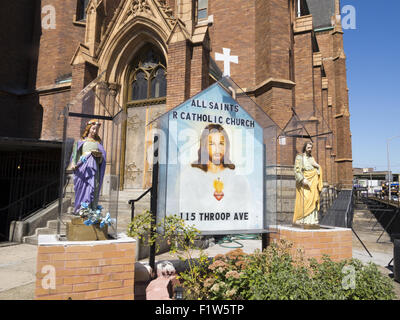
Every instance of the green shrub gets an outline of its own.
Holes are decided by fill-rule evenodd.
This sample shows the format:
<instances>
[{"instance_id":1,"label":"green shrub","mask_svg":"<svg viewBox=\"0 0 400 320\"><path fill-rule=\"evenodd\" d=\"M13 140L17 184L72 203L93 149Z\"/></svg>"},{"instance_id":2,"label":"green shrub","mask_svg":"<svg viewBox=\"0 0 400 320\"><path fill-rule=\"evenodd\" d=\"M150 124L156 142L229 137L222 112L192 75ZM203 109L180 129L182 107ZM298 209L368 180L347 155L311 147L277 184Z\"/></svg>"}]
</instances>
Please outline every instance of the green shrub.
<instances>
[{"instance_id":1,"label":"green shrub","mask_svg":"<svg viewBox=\"0 0 400 320\"><path fill-rule=\"evenodd\" d=\"M303 253L297 250L293 255L292 244L286 241L275 242L262 252L258 251L249 255L245 254L241 249L231 251L225 255L217 255L211 262L202 251L199 259L193 259L194 241L200 233L195 227L186 225L184 221L177 216L168 216L157 226L153 223L150 212L145 212L141 215L135 216L128 228L128 235L134 237L145 238L149 244L154 243L160 235L155 232L158 226L163 226L164 232L162 236L171 246L171 253L178 253L179 258L187 262L189 268L178 276L184 287L186 299L219 300L367 300L389 300L395 298L394 290L392 281L381 273L376 265L372 263L364 265L358 259L351 259L338 262L333 261L325 255L320 263L313 259L305 261Z\"/></svg>"},{"instance_id":2,"label":"green shrub","mask_svg":"<svg viewBox=\"0 0 400 320\"><path fill-rule=\"evenodd\" d=\"M185 271L180 276L186 289L192 293L187 298L196 299L210 299L227 300L231 299L250 300L386 300L395 298L392 281L388 277L381 274L376 265L371 263L364 265L357 259L353 259L337 262L332 261L328 256L324 256L320 264L314 259L305 261L301 252L291 254L291 243L281 241L268 247L265 251L247 255L240 249L232 251L225 255L217 255L210 264L203 257L203 263L198 264L196 272L198 277L195 282L193 276L189 282Z\"/></svg>"}]
</instances>

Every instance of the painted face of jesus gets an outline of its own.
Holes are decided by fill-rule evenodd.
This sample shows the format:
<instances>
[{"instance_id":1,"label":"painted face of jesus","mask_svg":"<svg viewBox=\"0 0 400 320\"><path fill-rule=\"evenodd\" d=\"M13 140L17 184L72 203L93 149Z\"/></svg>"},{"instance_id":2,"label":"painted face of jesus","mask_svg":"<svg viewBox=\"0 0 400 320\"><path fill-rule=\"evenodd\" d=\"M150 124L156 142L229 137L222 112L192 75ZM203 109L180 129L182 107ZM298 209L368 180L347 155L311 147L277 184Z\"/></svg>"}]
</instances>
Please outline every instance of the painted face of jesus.
<instances>
[{"instance_id":1,"label":"painted face of jesus","mask_svg":"<svg viewBox=\"0 0 400 320\"><path fill-rule=\"evenodd\" d=\"M225 139L224 135L220 132L213 132L209 134L208 139L208 149L209 159L213 164L218 165L222 165L224 156L225 154Z\"/></svg>"}]
</instances>

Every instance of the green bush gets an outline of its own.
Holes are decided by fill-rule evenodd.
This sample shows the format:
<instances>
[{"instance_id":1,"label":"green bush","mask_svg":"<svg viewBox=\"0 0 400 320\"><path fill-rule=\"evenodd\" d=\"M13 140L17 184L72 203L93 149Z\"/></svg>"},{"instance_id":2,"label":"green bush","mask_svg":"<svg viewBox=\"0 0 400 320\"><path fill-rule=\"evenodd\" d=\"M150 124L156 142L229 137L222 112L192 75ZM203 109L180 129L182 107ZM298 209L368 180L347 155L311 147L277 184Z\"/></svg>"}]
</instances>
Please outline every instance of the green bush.
<instances>
[{"instance_id":1,"label":"green bush","mask_svg":"<svg viewBox=\"0 0 400 320\"><path fill-rule=\"evenodd\" d=\"M292 255L291 244L282 240L280 243L271 245L263 252L258 251L250 255L245 254L239 249L232 251L225 255L218 255L210 262L203 257L200 263L196 265L196 282L192 272L191 277L185 272L180 275L183 285L191 293L186 297L190 299L247 300L376 300L387 300L395 298L392 281L388 277L381 274L376 265L371 263L364 265L357 259L353 259L337 262L332 261L328 256L324 256L322 262L318 263L315 259L305 261L301 252Z\"/></svg>"},{"instance_id":2,"label":"green bush","mask_svg":"<svg viewBox=\"0 0 400 320\"><path fill-rule=\"evenodd\" d=\"M305 261L302 251L293 252L291 243L283 240L270 246L262 252L258 251L250 255L245 254L241 249L231 251L225 255L218 255L211 261L202 251L199 259L193 259L194 241L200 233L195 227L187 225L179 216L169 216L156 226L149 211L135 217L128 228L128 235L134 237L145 238L149 244L155 243L161 235L171 246L171 253L178 253L179 259L187 261L188 269L180 274L179 278L185 289L185 299L220 300L369 300L390 300L395 298L394 290L392 281L381 273L375 264L371 263L364 265L358 259L351 259L338 262L334 262L327 256L323 257L322 262L318 262L314 259ZM160 235L156 233L157 226L163 226L164 234Z\"/></svg>"}]
</instances>

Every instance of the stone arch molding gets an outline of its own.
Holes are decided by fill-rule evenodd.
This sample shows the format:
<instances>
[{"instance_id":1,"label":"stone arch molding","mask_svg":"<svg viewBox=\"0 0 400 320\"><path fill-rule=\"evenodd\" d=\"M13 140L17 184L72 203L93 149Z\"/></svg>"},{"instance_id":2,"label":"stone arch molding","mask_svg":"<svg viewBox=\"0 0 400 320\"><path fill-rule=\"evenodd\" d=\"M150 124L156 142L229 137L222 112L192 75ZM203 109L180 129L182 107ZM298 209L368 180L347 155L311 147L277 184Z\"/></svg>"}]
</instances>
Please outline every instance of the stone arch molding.
<instances>
[{"instance_id":1,"label":"stone arch molding","mask_svg":"<svg viewBox=\"0 0 400 320\"><path fill-rule=\"evenodd\" d=\"M102 41L96 51L97 58L99 69L106 70L106 79L112 83L123 83L124 72L126 71L126 67L143 44L149 42L160 49L164 54L167 60L167 42L170 35L177 20L172 16L172 11L167 5L165 0L124 0L115 12L115 16L109 25Z\"/></svg>"},{"instance_id":2,"label":"stone arch molding","mask_svg":"<svg viewBox=\"0 0 400 320\"><path fill-rule=\"evenodd\" d=\"M140 17L124 30L122 30L119 36L111 40L110 45L99 57L99 70L106 70L106 82L113 83L123 84L126 78L130 63L138 52L146 43L150 43L159 49L164 55L167 61L167 46L164 37L157 30L142 22Z\"/></svg>"},{"instance_id":3,"label":"stone arch molding","mask_svg":"<svg viewBox=\"0 0 400 320\"><path fill-rule=\"evenodd\" d=\"M173 16L173 12L168 6L166 0L122 0L119 6L115 11L113 17L102 36L101 42L96 45L94 51L90 50L91 43L80 44L77 49L71 63L76 64L84 62L88 62L99 67L99 72L106 71L106 76L105 80L109 83L123 84L126 76L127 67L134 56L145 43L150 43L159 48L168 61L167 51L172 34L180 33L185 34L182 38L190 38L188 33L183 23L178 19ZM91 0L87 8L100 8L107 0ZM88 14L95 15L89 18L91 24L96 24L99 17L97 17L99 10L88 10ZM92 27L88 25L86 27L88 31Z\"/></svg>"},{"instance_id":4,"label":"stone arch molding","mask_svg":"<svg viewBox=\"0 0 400 320\"><path fill-rule=\"evenodd\" d=\"M172 15L172 11L167 5L165 0L124 0L116 11L115 16L108 27L102 42L99 46L97 52L97 57L99 68L107 71L106 74L110 82L117 82L121 81L122 72L121 67L129 61L137 51L141 43L150 42L159 48L167 58L167 42L176 20Z\"/></svg>"}]
</instances>

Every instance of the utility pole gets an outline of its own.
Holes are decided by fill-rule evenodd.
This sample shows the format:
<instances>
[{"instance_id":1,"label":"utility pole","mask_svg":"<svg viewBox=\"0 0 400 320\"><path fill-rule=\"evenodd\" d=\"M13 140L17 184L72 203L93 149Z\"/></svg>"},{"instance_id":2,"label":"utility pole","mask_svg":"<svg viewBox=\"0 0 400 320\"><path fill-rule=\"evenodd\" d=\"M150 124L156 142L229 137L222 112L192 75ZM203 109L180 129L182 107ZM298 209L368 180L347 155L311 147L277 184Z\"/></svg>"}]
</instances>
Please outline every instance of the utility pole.
<instances>
[{"instance_id":1,"label":"utility pole","mask_svg":"<svg viewBox=\"0 0 400 320\"><path fill-rule=\"evenodd\" d=\"M391 183L390 168L390 164L389 147L389 141L393 138L389 139L388 138L387 145L387 156L388 172L388 199L390 202L391 198Z\"/></svg>"}]
</instances>

